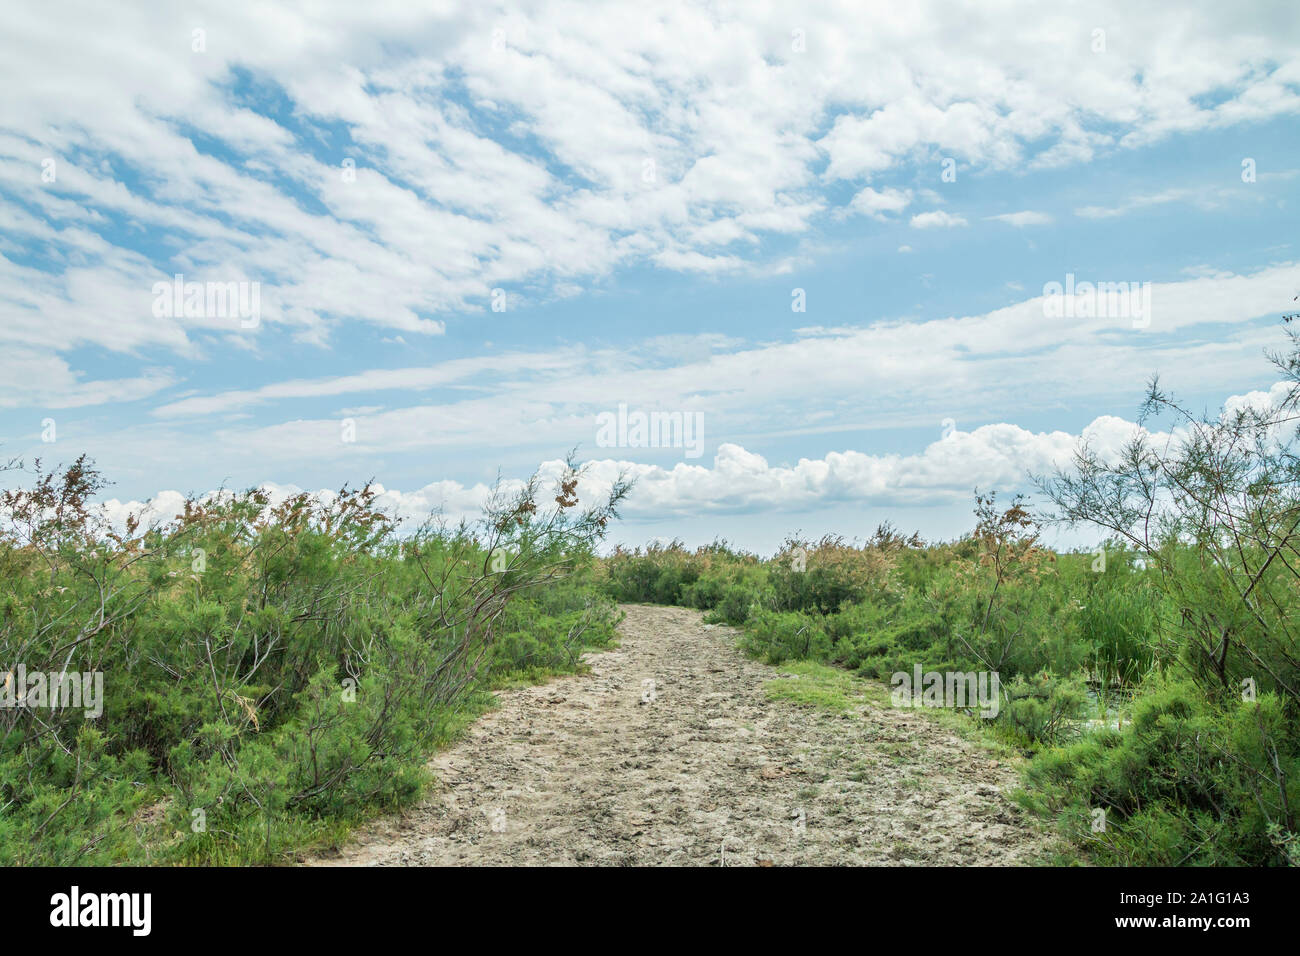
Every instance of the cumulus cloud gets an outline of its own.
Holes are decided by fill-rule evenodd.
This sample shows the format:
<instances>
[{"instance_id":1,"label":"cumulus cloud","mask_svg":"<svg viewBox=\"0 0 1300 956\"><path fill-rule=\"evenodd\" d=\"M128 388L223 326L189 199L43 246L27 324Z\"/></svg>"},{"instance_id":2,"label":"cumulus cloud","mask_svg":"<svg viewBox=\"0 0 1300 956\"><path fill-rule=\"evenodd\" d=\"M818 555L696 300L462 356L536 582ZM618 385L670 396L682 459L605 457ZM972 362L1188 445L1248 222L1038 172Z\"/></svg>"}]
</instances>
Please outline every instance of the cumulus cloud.
<instances>
[{"instance_id":1,"label":"cumulus cloud","mask_svg":"<svg viewBox=\"0 0 1300 956\"><path fill-rule=\"evenodd\" d=\"M967 220L960 215L952 214L942 210L935 210L914 215L909 222L912 227L920 229L964 227L968 225Z\"/></svg>"},{"instance_id":2,"label":"cumulus cloud","mask_svg":"<svg viewBox=\"0 0 1300 956\"><path fill-rule=\"evenodd\" d=\"M1104 460L1114 460L1133 437L1144 436L1158 445L1185 437L1186 431L1150 431L1130 420L1103 414L1076 433L1059 430L1036 431L1005 422L980 425L967 430L949 425L941 435L911 453L842 450L779 465L735 442L721 442L709 463L681 460L665 466L618 456L588 458L578 490L583 505L601 501L616 480L630 476L636 485L623 510L630 529L708 518L711 527L731 516L763 514L765 522L791 526L811 513L856 513L867 507L886 514L965 507L976 489L1002 492L1033 491L1029 477L1068 466L1076 450L1085 445ZM511 494L524 486L522 474L501 479L498 484L441 480L408 491L376 485L377 503L409 529L435 517L448 523L475 522L495 491ZM146 501L112 499L103 504L105 516L120 528L131 514L143 517L146 524L168 521L181 511L185 495L169 489ZM1280 381L1270 388L1228 397L1222 405L1225 417L1244 407L1265 410L1278 407L1292 397L1293 384ZM551 458L536 468L544 489L553 485L565 471L565 462ZM296 486L265 482L260 485L273 505L304 490ZM336 492L325 489L308 492L321 503L332 500ZM201 497L211 499L231 492L214 490Z\"/></svg>"},{"instance_id":3,"label":"cumulus cloud","mask_svg":"<svg viewBox=\"0 0 1300 956\"><path fill-rule=\"evenodd\" d=\"M698 516L759 511L768 514L789 514L840 503L934 506L968 500L973 488L1016 488L1025 486L1027 473L1044 473L1066 464L1082 440L1103 456L1114 455L1141 427L1112 415L1098 418L1077 435L1060 431L1034 432L1007 423L983 425L968 432L955 429L914 455L876 454L847 450L815 459L801 458L796 465L773 465L764 457L733 443L721 443L710 465L680 461L669 467L616 458L586 460L578 491L583 502L599 501L621 476L631 477L637 484L624 509L630 518ZM490 485L439 481L409 492L379 487L378 503L407 522L417 524L435 513L452 522L476 517L494 490ZM166 490L147 502L110 500L105 507L117 523L132 513L167 519L179 509L183 496ZM550 459L537 469L544 483L555 481L564 470L564 462ZM264 483L274 505L301 488ZM501 488L509 493L523 486L521 477L502 482ZM312 493L326 501L333 493L322 490Z\"/></svg>"},{"instance_id":4,"label":"cumulus cloud","mask_svg":"<svg viewBox=\"0 0 1300 956\"><path fill-rule=\"evenodd\" d=\"M849 210L882 220L888 219L888 214L899 213L911 203L912 191L889 188L879 191L867 186L854 196L849 205Z\"/></svg>"}]
</instances>

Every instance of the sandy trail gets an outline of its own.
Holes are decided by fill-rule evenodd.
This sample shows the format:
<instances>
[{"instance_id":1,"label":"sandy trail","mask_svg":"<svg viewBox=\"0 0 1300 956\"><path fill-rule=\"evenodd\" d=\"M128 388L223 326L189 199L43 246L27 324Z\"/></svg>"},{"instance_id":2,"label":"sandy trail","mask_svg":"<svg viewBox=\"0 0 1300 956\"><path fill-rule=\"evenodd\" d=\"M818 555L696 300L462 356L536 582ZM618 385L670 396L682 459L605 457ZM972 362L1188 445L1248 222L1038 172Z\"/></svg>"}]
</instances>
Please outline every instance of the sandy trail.
<instances>
[{"instance_id":1,"label":"sandy trail","mask_svg":"<svg viewBox=\"0 0 1300 956\"><path fill-rule=\"evenodd\" d=\"M705 626L698 611L628 604L618 649L586 655L592 673L499 694L500 707L475 723L458 742L430 762L438 781L429 798L403 815L366 825L344 849L307 860L314 865L811 865L880 864L996 865L1034 862L1047 845L1004 796L1017 782L1013 768L929 716L863 700L850 712L836 713L770 698L763 688L778 672L741 654L730 628Z\"/></svg>"}]
</instances>

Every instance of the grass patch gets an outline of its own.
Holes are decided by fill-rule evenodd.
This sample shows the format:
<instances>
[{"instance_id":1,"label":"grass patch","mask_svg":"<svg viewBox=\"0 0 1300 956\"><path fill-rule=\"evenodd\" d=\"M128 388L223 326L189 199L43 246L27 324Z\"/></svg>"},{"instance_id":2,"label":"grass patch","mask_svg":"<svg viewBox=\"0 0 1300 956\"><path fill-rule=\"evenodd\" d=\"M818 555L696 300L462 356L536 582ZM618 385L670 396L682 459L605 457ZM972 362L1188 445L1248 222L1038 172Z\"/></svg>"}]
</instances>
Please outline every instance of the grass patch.
<instances>
[{"instance_id":1,"label":"grass patch","mask_svg":"<svg viewBox=\"0 0 1300 956\"><path fill-rule=\"evenodd\" d=\"M848 672L812 661L797 661L781 666L777 672L783 675L764 683L764 692L769 699L786 701L796 705L836 713L852 712L868 702L868 685Z\"/></svg>"}]
</instances>

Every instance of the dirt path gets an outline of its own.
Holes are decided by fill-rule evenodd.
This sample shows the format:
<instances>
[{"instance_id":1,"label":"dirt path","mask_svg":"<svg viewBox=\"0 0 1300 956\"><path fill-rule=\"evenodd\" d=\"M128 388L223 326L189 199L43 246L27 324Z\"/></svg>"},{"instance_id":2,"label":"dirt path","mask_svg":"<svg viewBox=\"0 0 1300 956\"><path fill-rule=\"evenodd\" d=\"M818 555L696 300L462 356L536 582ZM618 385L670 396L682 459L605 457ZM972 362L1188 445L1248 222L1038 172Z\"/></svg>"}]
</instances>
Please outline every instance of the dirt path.
<instances>
[{"instance_id":1,"label":"dirt path","mask_svg":"<svg viewBox=\"0 0 1300 956\"><path fill-rule=\"evenodd\" d=\"M763 685L782 675L737 651L731 629L707 626L692 610L628 605L618 649L587 655L592 673L499 694L501 707L480 719L457 744L431 761L438 781L430 798L404 815L367 826L342 852L308 861L316 865L578 864L639 865L1011 864L1032 862L1046 846L1003 795L1017 780L1012 768L927 715L883 706L868 694L840 713L773 698Z\"/></svg>"}]
</instances>

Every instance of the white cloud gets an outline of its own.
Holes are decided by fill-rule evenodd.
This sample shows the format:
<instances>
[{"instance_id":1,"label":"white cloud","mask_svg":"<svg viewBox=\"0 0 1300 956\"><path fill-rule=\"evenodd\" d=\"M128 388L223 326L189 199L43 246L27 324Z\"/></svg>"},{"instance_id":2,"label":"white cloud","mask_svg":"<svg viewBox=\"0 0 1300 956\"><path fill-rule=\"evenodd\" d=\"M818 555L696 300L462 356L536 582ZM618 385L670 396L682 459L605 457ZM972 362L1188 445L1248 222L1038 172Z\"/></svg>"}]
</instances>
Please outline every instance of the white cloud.
<instances>
[{"instance_id":1,"label":"white cloud","mask_svg":"<svg viewBox=\"0 0 1300 956\"><path fill-rule=\"evenodd\" d=\"M1116 455L1126 441L1143 430L1132 422L1107 415L1095 420L1077 435L1059 431L1036 433L1007 423L983 425L969 432L956 430L913 455L875 454L849 450L779 466L735 443L722 443L709 466L682 462L666 467L615 458L589 459L578 490L584 502L598 501L620 475L632 478L637 484L625 507L629 519L761 511L766 514L790 514L840 503L938 506L969 501L973 489L1015 489L1028 487L1028 474L1048 473L1067 464L1082 440L1104 457ZM378 504L412 524L436 513L452 521L475 518L492 491L489 485L439 481L408 493L379 486ZM119 523L131 512L149 518L168 518L180 508L181 495L167 490L148 502L111 500L105 504L111 517ZM560 476L564 463L551 459L538 467L544 484ZM302 489L264 482L273 504ZM504 481L506 491L523 487L519 477ZM313 493L325 501L333 494L323 489Z\"/></svg>"},{"instance_id":2,"label":"white cloud","mask_svg":"<svg viewBox=\"0 0 1300 956\"><path fill-rule=\"evenodd\" d=\"M1049 214L1037 211L1027 210L985 217L987 220L1000 221L1017 228L1049 224L1054 220Z\"/></svg>"},{"instance_id":3,"label":"white cloud","mask_svg":"<svg viewBox=\"0 0 1300 956\"><path fill-rule=\"evenodd\" d=\"M345 376L325 379L285 381L253 389L229 391L209 396L193 396L159 406L153 413L157 418L172 418L218 414L279 401L391 390L408 392L458 384L471 380L482 381L489 375L516 374L526 371L537 373L576 370L581 351L573 349L566 351L519 353L506 353L446 361L431 367L368 370Z\"/></svg>"},{"instance_id":4,"label":"white cloud","mask_svg":"<svg viewBox=\"0 0 1300 956\"><path fill-rule=\"evenodd\" d=\"M24 348L0 349L0 408L22 407L52 409L76 408L101 404L108 401L127 402L148 398L175 384L178 378L168 370L146 369L141 375L134 377L103 379L89 379L72 369L62 358L47 352Z\"/></svg>"},{"instance_id":5,"label":"white cloud","mask_svg":"<svg viewBox=\"0 0 1300 956\"><path fill-rule=\"evenodd\" d=\"M1077 216L1088 219L1111 219L1153 207L1174 204L1186 204L1203 211L1215 211L1244 203L1264 201L1269 195L1263 191L1247 188L1198 186L1170 188L1147 194L1134 195L1123 201L1110 206L1090 205L1074 209Z\"/></svg>"},{"instance_id":6,"label":"white cloud","mask_svg":"<svg viewBox=\"0 0 1300 956\"><path fill-rule=\"evenodd\" d=\"M963 227L968 224L966 219L959 215L951 214L942 210L935 210L914 215L910 221L910 225L915 228L925 229L932 228L948 228Z\"/></svg>"},{"instance_id":7,"label":"white cloud","mask_svg":"<svg viewBox=\"0 0 1300 956\"><path fill-rule=\"evenodd\" d=\"M939 420L986 421L1068 407L1139 403L1145 380L1158 368L1177 390L1228 391L1268 370L1264 349L1276 345L1276 329L1252 319L1275 313L1292 297L1300 266L1287 264L1244 276L1228 274L1151 285L1152 323L1137 330L1127 318L1047 319L1039 295L981 314L800 329L784 340L751 342L715 335L655 336L617 348L570 347L501 353L406 368L362 370L340 376L294 379L259 387L193 394L158 407L153 424L84 433L84 448L101 461L215 461L242 474L295 473L308 463L335 462L347 473L372 472L376 462L443 449L485 449L492 455L536 455L567 447L593 448L598 414L624 403L636 409L702 413L708 454L724 443L752 446L778 436L858 432L884 428L933 428ZM352 414L329 417L316 404L307 418L295 401L349 396ZM355 418L355 442L340 441L340 417ZM1206 329L1232 326L1231 336L1207 338ZM1140 279L1141 276L1078 276L1079 280ZM671 451L645 457L664 462Z\"/></svg>"},{"instance_id":8,"label":"white cloud","mask_svg":"<svg viewBox=\"0 0 1300 956\"><path fill-rule=\"evenodd\" d=\"M871 187L866 187L854 196L849 205L850 210L882 220L888 219L888 214L901 212L911 203L912 191L889 188L879 192Z\"/></svg>"},{"instance_id":9,"label":"white cloud","mask_svg":"<svg viewBox=\"0 0 1300 956\"><path fill-rule=\"evenodd\" d=\"M482 311L494 287L564 297L630 264L709 274L763 268L763 237L808 234L830 208L825 188L843 179L856 189L849 209L876 216L900 213L903 191L862 186L876 172L953 157L967 170L1085 162L1099 152L1143 146L1170 135L1300 113L1297 21L1277 11L1202 4L1180 11L1179 31L1168 31L1164 12L1116 2L1050 12L1013 2L988 13L984 31L952 35L964 8L939 0L869 14L850 2L823 2L800 12L807 50L792 51L788 11L742 3L603 6L599 12L561 0L534 0L506 12L489 6L427 7L392 0L285 7L230 0L144 10L64 0L8 14L0 80L7 92L0 121L0 201L8 241L0 250L0 346L51 355L92 345L126 357L151 348L192 359L215 341L256 345L280 331L308 343L329 344L343 323L371 325L407 337L441 335L446 315ZM264 321L257 331L242 331L217 318L157 321L149 312L149 288L176 269L200 279L263 281ZM9 253L31 244L51 251L49 269ZM164 262L135 248L144 231L161 237ZM960 217L925 212L912 220L919 227L959 224ZM1088 51L1093 26L1108 27L1107 55ZM46 157L57 162L56 182L39 180ZM192 49L192 29L206 30L204 50ZM355 181L344 182L343 160L355 159ZM1110 215L1101 205L1079 214Z\"/></svg>"},{"instance_id":10,"label":"white cloud","mask_svg":"<svg viewBox=\"0 0 1300 956\"><path fill-rule=\"evenodd\" d=\"M1030 476L1050 474L1059 467L1068 469L1075 451L1084 443L1104 460L1115 458L1135 435L1145 435L1159 446L1183 433L1151 432L1130 420L1104 414L1076 433L1060 431L1035 432L1007 422L949 430L910 455L844 450L777 466L738 443L722 442L709 465L680 461L668 467L613 457L588 459L578 492L585 505L602 499L619 476L634 478L636 485L623 510L630 523L684 518L762 513L768 521L839 506L874 506L890 509L941 508L969 503L974 490L1032 491ZM434 515L452 523L477 520L493 489L489 484L440 480L408 492L377 485L378 504L411 527ZM168 520L180 511L185 496L173 490L160 492L148 501L111 499L104 504L105 515L120 528L129 513L144 517L146 523ZM1267 390L1231 396L1224 401L1224 415L1246 407L1265 409L1278 406L1292 394L1293 384L1280 381ZM536 469L546 488L562 474L564 462L552 458ZM273 505L303 490L296 486L261 483ZM522 475L503 479L500 488L509 493L522 487ZM335 492L323 489L312 493L319 501L331 501ZM204 498L230 493L212 491Z\"/></svg>"}]
</instances>

